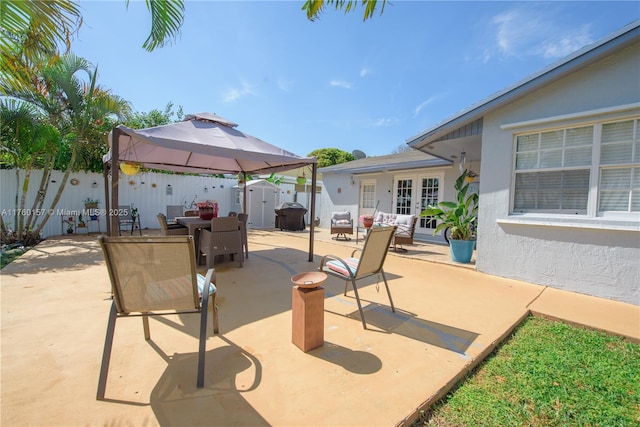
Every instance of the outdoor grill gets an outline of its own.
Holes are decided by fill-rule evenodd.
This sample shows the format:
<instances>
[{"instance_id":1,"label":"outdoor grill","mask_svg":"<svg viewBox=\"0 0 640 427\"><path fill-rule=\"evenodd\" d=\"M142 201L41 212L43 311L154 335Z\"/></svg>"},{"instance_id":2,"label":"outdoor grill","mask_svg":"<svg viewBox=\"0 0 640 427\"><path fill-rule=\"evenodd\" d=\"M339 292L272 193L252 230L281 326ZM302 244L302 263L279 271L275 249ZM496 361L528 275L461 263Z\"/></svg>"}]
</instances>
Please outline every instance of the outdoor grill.
<instances>
[{"instance_id":1,"label":"outdoor grill","mask_svg":"<svg viewBox=\"0 0 640 427\"><path fill-rule=\"evenodd\" d=\"M285 229L290 231L305 230L306 228L304 216L308 210L304 206L296 202L283 202L275 208L276 217L275 220L275 227L281 230Z\"/></svg>"}]
</instances>

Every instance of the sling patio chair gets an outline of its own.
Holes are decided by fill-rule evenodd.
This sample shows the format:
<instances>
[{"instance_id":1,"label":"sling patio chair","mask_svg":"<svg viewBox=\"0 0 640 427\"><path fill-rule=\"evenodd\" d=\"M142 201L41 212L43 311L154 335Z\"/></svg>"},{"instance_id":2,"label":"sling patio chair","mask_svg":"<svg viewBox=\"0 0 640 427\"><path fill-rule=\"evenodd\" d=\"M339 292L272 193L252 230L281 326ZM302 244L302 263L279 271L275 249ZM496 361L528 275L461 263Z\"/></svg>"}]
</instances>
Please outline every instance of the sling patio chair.
<instances>
[{"instance_id":1,"label":"sling patio chair","mask_svg":"<svg viewBox=\"0 0 640 427\"><path fill-rule=\"evenodd\" d=\"M359 296L356 281L375 275L381 274L384 282L391 307L392 312L396 312L394 306L389 288L383 267L392 240L396 230L396 226L374 226L370 228L363 248L354 250L349 258L343 259L333 255L325 255L321 260L319 270L326 273L331 276L345 280L345 286L344 295L346 296L349 280L352 284L353 288L362 322L364 329L367 329L366 323ZM353 257L361 251L360 258Z\"/></svg>"},{"instance_id":2,"label":"sling patio chair","mask_svg":"<svg viewBox=\"0 0 640 427\"><path fill-rule=\"evenodd\" d=\"M101 235L98 239L103 252L111 284L113 300L109 315L97 393L97 400L104 400L108 372L115 329L116 320L125 317L142 316L145 339L150 341L149 316L194 313L200 314L199 348L197 374L197 388L204 387L204 373L208 311L211 304L214 334L218 333L218 316L215 302L216 290L214 269L209 269L205 276L196 273L194 244L192 236L105 237Z\"/></svg>"}]
</instances>

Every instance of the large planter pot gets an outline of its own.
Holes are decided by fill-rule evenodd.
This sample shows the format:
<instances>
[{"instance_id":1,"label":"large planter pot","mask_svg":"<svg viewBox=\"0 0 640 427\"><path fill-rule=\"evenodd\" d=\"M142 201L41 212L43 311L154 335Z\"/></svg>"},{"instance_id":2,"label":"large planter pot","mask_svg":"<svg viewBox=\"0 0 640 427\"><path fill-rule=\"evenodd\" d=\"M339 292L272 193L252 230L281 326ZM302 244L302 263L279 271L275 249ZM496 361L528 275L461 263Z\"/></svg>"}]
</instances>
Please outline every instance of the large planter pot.
<instances>
[{"instance_id":1,"label":"large planter pot","mask_svg":"<svg viewBox=\"0 0 640 427\"><path fill-rule=\"evenodd\" d=\"M211 220L214 216L214 211L213 207L204 207L198 209L198 214L200 219L207 220Z\"/></svg>"},{"instance_id":2,"label":"large planter pot","mask_svg":"<svg viewBox=\"0 0 640 427\"><path fill-rule=\"evenodd\" d=\"M453 261L461 263L469 263L471 260L475 244L475 240L456 240L452 239L449 241L450 247L450 253Z\"/></svg>"}]
</instances>

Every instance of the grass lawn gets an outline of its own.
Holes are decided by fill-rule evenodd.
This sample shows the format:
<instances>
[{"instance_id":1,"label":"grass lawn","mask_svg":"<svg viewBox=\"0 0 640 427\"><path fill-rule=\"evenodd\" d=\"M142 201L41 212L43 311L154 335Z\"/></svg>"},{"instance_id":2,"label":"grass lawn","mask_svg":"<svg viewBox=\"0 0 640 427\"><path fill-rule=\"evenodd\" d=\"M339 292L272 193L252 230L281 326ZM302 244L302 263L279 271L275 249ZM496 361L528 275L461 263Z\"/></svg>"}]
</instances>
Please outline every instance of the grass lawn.
<instances>
[{"instance_id":1,"label":"grass lawn","mask_svg":"<svg viewBox=\"0 0 640 427\"><path fill-rule=\"evenodd\" d=\"M449 394L413 423L413 427L426 425L440 427L467 426L640 426L640 345L600 332L572 327L564 323L531 316L517 328L513 335L487 359L457 385Z\"/></svg>"},{"instance_id":2,"label":"grass lawn","mask_svg":"<svg viewBox=\"0 0 640 427\"><path fill-rule=\"evenodd\" d=\"M28 250L31 248L20 247L18 248L10 249L2 252L0 260L0 269L3 268L10 263L15 259L19 257Z\"/></svg>"}]
</instances>

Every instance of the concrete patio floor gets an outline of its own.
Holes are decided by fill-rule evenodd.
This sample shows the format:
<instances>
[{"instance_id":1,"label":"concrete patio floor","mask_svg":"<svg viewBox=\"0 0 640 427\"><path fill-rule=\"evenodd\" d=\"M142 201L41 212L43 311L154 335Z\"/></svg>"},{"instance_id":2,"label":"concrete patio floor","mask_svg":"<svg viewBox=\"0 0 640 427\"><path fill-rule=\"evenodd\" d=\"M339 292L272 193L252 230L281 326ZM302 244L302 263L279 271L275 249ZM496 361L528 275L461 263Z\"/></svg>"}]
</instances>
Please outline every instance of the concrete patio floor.
<instances>
[{"instance_id":1,"label":"concrete patio floor","mask_svg":"<svg viewBox=\"0 0 640 427\"><path fill-rule=\"evenodd\" d=\"M291 343L291 275L317 269L322 254L348 256L357 243L332 241L325 229L316 232L314 263L308 262L308 233L252 230L249 235L250 256L242 268L229 261L217 265L220 335L208 334L204 389L196 389L198 315L158 317L151 320L151 341L145 342L140 318L118 319L106 392L107 401L96 401L95 397L110 301L110 285L96 236L59 236L48 239L2 270L0 288L1 426L220 426L243 425L303 426L390 426L411 424L420 409L433 403L495 348L529 312L607 331L640 342L640 307L477 273L472 266L450 265L446 246L422 243L411 246L406 254L389 253L385 266L397 313L391 312L384 289L379 289L374 278L360 287L369 330L363 330L352 291L343 297L344 282L329 278L325 284L324 346L305 353Z\"/></svg>"}]
</instances>

